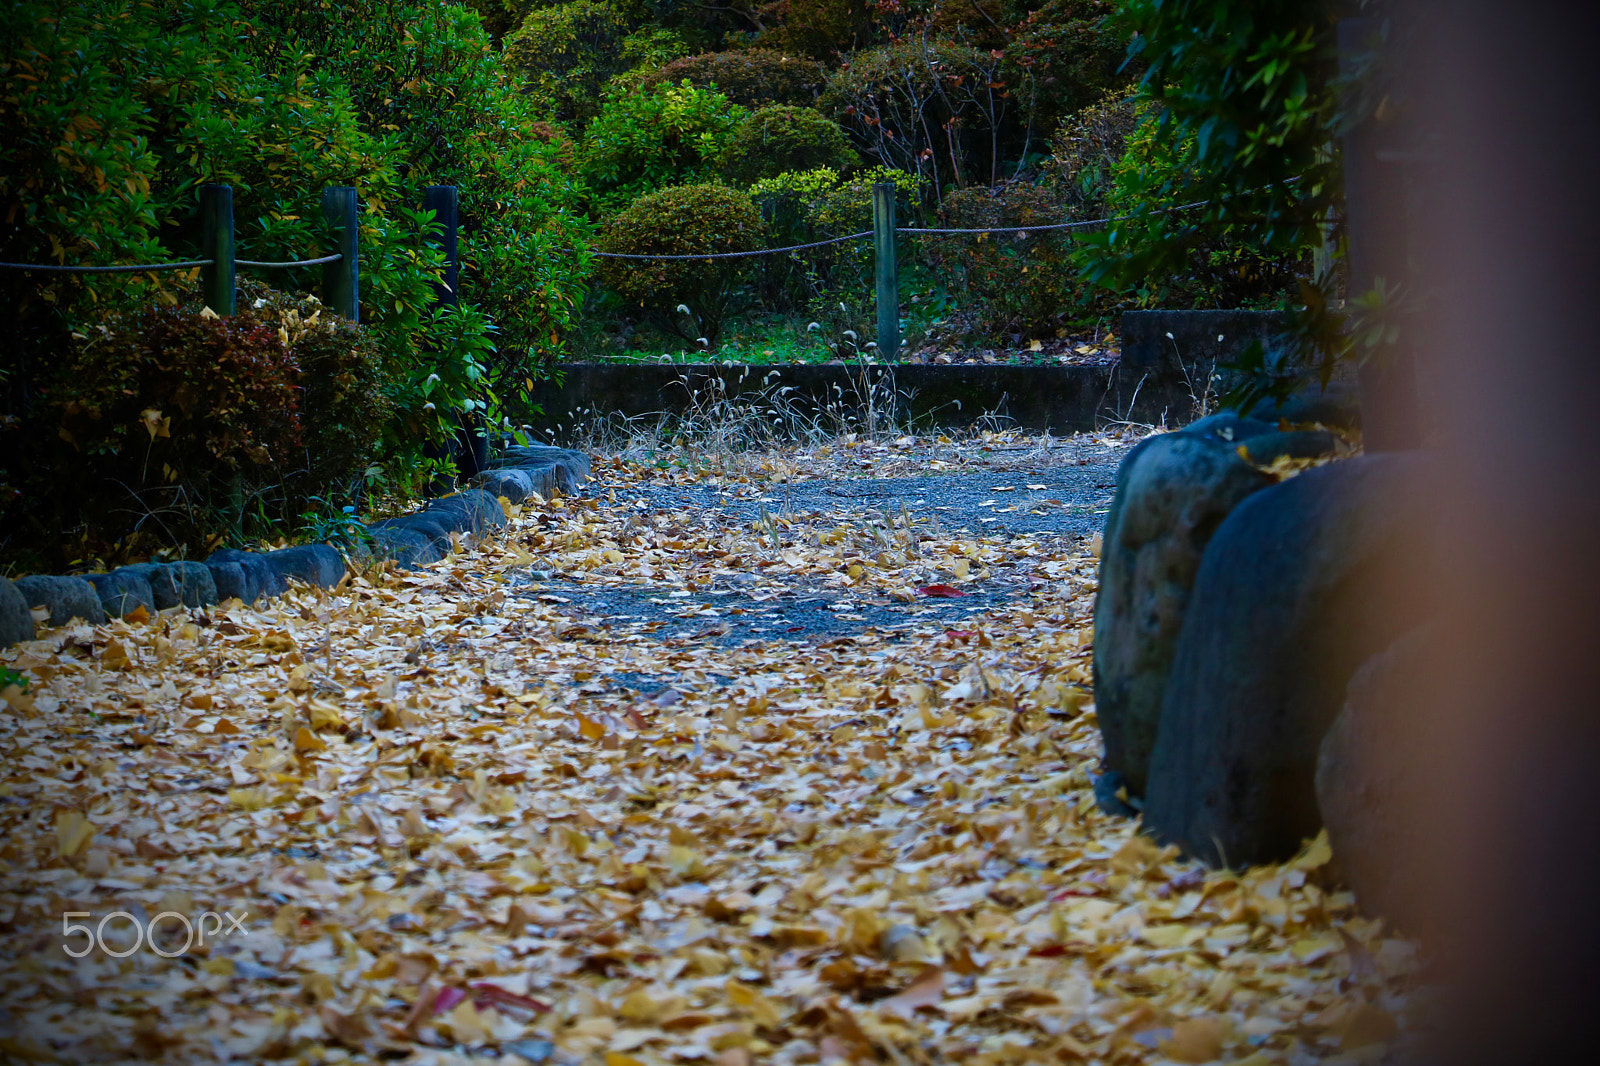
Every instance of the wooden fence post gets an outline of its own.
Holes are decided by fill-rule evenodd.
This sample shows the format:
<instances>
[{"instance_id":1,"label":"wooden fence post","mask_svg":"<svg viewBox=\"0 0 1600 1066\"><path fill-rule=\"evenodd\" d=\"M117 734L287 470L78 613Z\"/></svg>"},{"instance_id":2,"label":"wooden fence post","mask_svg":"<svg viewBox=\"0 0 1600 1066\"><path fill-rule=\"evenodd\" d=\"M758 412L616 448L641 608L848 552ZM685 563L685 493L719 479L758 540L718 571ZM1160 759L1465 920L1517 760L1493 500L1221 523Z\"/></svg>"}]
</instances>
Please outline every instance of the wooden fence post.
<instances>
[{"instance_id":1,"label":"wooden fence post","mask_svg":"<svg viewBox=\"0 0 1600 1066\"><path fill-rule=\"evenodd\" d=\"M359 254L357 190L353 187L328 187L323 191L322 202L324 217L338 232L338 252L343 256L340 260L324 265L323 284L323 301L336 313L353 322L359 322Z\"/></svg>"},{"instance_id":2,"label":"wooden fence post","mask_svg":"<svg viewBox=\"0 0 1600 1066\"><path fill-rule=\"evenodd\" d=\"M443 281L434 283L434 310L459 306L458 231L459 190L453 186L425 186L422 203L423 210L435 213L434 225L442 228L438 238L446 259ZM455 441L449 452L461 476L469 478L487 468L489 441L484 429L484 418L479 414L458 412L454 415ZM455 486L440 486L447 492Z\"/></svg>"},{"instance_id":3,"label":"wooden fence post","mask_svg":"<svg viewBox=\"0 0 1600 1066\"><path fill-rule=\"evenodd\" d=\"M455 186L435 185L424 188L422 207L424 211L432 211L435 215L435 225L442 227L440 241L446 260L443 282L434 284L436 306L455 306L459 305L457 240L458 226L458 192Z\"/></svg>"},{"instance_id":4,"label":"wooden fence post","mask_svg":"<svg viewBox=\"0 0 1600 1066\"><path fill-rule=\"evenodd\" d=\"M1405 157L1395 121L1373 114L1353 125L1343 139L1343 165L1348 253L1348 293L1354 299L1372 291L1379 280L1391 294L1407 281L1407 248L1406 174L1398 161ZM1414 448L1421 443L1413 338L1403 326L1399 343L1371 353L1358 370L1364 442L1368 452ZM1381 33L1381 19L1353 18L1339 21L1338 40L1341 74L1354 75L1358 56L1372 47L1374 37ZM1354 107L1359 87L1351 87L1346 107Z\"/></svg>"},{"instance_id":5,"label":"wooden fence post","mask_svg":"<svg viewBox=\"0 0 1600 1066\"><path fill-rule=\"evenodd\" d=\"M201 268L203 304L219 316L230 316L236 311L236 276L233 207L230 186L207 183L200 188L200 208L202 219L201 257L213 260L212 265Z\"/></svg>"},{"instance_id":6,"label":"wooden fence post","mask_svg":"<svg viewBox=\"0 0 1600 1066\"><path fill-rule=\"evenodd\" d=\"M898 288L895 221L896 187L894 183L875 183L873 189L876 299L877 309L877 341L879 357L885 361L894 359L900 345L898 314Z\"/></svg>"}]
</instances>

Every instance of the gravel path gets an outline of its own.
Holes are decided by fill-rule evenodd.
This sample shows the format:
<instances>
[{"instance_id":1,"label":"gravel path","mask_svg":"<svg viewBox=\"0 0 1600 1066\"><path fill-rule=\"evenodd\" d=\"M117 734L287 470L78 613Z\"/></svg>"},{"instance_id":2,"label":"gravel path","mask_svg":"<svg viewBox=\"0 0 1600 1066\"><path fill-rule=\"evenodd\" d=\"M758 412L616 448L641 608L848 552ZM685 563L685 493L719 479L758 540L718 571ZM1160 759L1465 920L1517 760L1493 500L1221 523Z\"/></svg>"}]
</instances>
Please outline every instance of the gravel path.
<instances>
[{"instance_id":1,"label":"gravel path","mask_svg":"<svg viewBox=\"0 0 1600 1066\"><path fill-rule=\"evenodd\" d=\"M782 484L740 485L633 486L616 504L633 508L642 522L667 513L704 526L781 524L781 543L803 543L841 525L881 529L886 536L902 535L908 519L915 530L983 541L1029 539L1052 555L1065 542L1083 542L1101 531L1114 489L1116 466L1128 449L1085 440L1046 453L1016 448L1022 455L994 455L994 469L893 477L817 478ZM969 594L956 598L922 597L906 603L878 594L824 588L821 582L803 577L765 578L746 572L694 592L642 584L600 586L535 570L521 578L515 594L557 605L601 633L652 630L658 638L706 641L724 646L781 641L803 648L872 631L890 643L932 626L958 630L982 625L986 615L1021 603L1048 578L1013 565L962 588ZM614 676L616 686L649 691L668 679ZM608 490L602 478L594 489L603 496Z\"/></svg>"}]
</instances>

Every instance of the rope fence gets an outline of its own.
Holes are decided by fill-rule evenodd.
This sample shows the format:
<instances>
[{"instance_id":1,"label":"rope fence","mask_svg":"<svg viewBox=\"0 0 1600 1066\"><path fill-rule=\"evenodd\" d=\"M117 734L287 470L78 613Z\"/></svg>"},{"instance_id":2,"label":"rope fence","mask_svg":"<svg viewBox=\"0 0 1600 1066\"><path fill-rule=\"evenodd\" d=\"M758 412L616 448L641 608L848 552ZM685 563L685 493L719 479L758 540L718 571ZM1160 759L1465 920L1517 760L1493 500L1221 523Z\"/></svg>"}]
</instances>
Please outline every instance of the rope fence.
<instances>
[{"instance_id":1,"label":"rope fence","mask_svg":"<svg viewBox=\"0 0 1600 1066\"><path fill-rule=\"evenodd\" d=\"M207 306L223 316L235 313L237 267L272 270L324 266L323 300L334 312L353 321L359 321L359 256L356 188L332 187L323 190L323 213L338 235L339 251L322 257L282 262L238 259L234 254L234 230L231 187L207 184L200 189L201 247L207 258L168 263L85 266L0 262L0 269L51 274L110 274L202 268L202 292ZM873 185L873 229L802 244L745 251L678 254L591 252L591 258L633 261L708 261L785 255L874 237L879 350L892 358L899 347L897 237L1016 235L1088 229L1142 217L1134 214L1029 226L970 228L894 227L896 187L892 182ZM443 231L442 243L446 257L445 281L438 287L441 301L454 303L457 268L457 200L454 186L430 186L424 193L424 210L432 210ZM1212 203L1207 199L1166 208L1151 213L1162 214L1185 211Z\"/></svg>"}]
</instances>

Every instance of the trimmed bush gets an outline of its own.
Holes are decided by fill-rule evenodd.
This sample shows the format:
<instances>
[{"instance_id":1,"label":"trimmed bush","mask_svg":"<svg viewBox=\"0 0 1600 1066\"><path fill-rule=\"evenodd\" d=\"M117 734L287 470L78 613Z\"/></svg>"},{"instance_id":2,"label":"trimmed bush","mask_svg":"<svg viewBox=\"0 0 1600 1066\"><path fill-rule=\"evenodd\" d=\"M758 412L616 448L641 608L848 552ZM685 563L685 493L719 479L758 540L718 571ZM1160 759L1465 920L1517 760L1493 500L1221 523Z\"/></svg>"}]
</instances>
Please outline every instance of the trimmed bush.
<instances>
[{"instance_id":1,"label":"trimmed bush","mask_svg":"<svg viewBox=\"0 0 1600 1066\"><path fill-rule=\"evenodd\" d=\"M600 243L601 251L630 254L692 254L752 251L763 247L764 229L761 218L747 194L722 185L709 183L666 188L640 198L605 224ZM737 283L747 276L754 261L749 258L696 261L648 261L602 260L601 278L658 325L694 344L703 337L714 350L720 336L729 298ZM677 309L680 305L690 308L687 316Z\"/></svg>"},{"instance_id":2,"label":"trimmed bush","mask_svg":"<svg viewBox=\"0 0 1600 1066\"><path fill-rule=\"evenodd\" d=\"M295 296L251 286L245 291L254 297L251 308L279 330L297 364L304 451L292 479L307 497L335 486L354 496L367 466L377 453L385 428L394 412L393 392L397 384L386 366L381 347L371 332L327 311L315 298Z\"/></svg>"},{"instance_id":3,"label":"trimmed bush","mask_svg":"<svg viewBox=\"0 0 1600 1066\"><path fill-rule=\"evenodd\" d=\"M807 105L815 102L825 82L825 72L819 63L767 49L705 53L675 60L640 80L640 88L649 89L662 84L675 85L685 81L698 88L714 88L735 103L752 108L771 103Z\"/></svg>"},{"instance_id":4,"label":"trimmed bush","mask_svg":"<svg viewBox=\"0 0 1600 1066\"><path fill-rule=\"evenodd\" d=\"M930 263L964 276L966 288L977 299L986 341L1001 343L1054 335L1074 313L1080 312L1080 284L1072 259L1071 231L993 235L979 240L969 236L924 238ZM1069 220L1066 200L1053 190L1019 181L994 188L964 189L945 196L940 223L953 228L977 228L1043 225Z\"/></svg>"},{"instance_id":5,"label":"trimmed bush","mask_svg":"<svg viewBox=\"0 0 1600 1066\"><path fill-rule=\"evenodd\" d=\"M625 92L610 95L597 119L588 127L581 144L579 172L590 191L593 206L601 215L620 209L641 196L665 185L690 184L712 178L719 172L724 150L748 112L717 92L685 85L660 85L649 93Z\"/></svg>"},{"instance_id":6,"label":"trimmed bush","mask_svg":"<svg viewBox=\"0 0 1600 1066\"><path fill-rule=\"evenodd\" d=\"M856 157L844 132L838 125L811 108L780 104L762 107L749 116L733 135L723 160L724 173L730 180L747 183L793 171L807 171L823 168L846 170L855 162Z\"/></svg>"},{"instance_id":7,"label":"trimmed bush","mask_svg":"<svg viewBox=\"0 0 1600 1066\"><path fill-rule=\"evenodd\" d=\"M86 526L91 540L110 543L140 532L154 534L157 548L185 544L196 550L231 523L219 512L247 486L280 485L299 458L304 438L298 388L299 367L278 329L251 307L228 318L168 306L117 316L78 346L59 369L49 397L60 445L45 454L56 490L51 496L64 529Z\"/></svg>"},{"instance_id":8,"label":"trimmed bush","mask_svg":"<svg viewBox=\"0 0 1600 1066\"><path fill-rule=\"evenodd\" d=\"M761 14L776 23L756 36L755 45L822 60L858 48L877 37L874 24L880 20L889 21L903 9L900 4L877 3L872 0L773 0L761 8Z\"/></svg>"},{"instance_id":9,"label":"trimmed bush","mask_svg":"<svg viewBox=\"0 0 1600 1066\"><path fill-rule=\"evenodd\" d=\"M598 112L602 86L630 65L623 53L624 43L634 28L634 22L618 5L607 0L575 0L571 2L529 10L518 29L504 39L503 50L506 60L519 71L537 105L548 117L565 121L587 122Z\"/></svg>"},{"instance_id":10,"label":"trimmed bush","mask_svg":"<svg viewBox=\"0 0 1600 1066\"><path fill-rule=\"evenodd\" d=\"M998 181L1003 142L1017 127L1023 106L1004 80L999 54L941 40L907 39L895 44L854 53L845 64L831 74L819 108L839 119L866 157L931 179L937 188Z\"/></svg>"}]
</instances>

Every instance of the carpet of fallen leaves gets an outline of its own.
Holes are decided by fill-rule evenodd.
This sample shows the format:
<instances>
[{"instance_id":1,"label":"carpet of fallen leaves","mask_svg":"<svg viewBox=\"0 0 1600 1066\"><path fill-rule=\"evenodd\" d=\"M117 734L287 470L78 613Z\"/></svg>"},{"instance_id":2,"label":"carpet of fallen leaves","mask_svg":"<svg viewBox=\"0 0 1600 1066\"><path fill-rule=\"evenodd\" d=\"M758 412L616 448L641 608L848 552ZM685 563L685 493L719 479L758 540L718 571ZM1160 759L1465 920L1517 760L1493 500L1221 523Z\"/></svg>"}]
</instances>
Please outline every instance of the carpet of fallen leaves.
<instances>
[{"instance_id":1,"label":"carpet of fallen leaves","mask_svg":"<svg viewBox=\"0 0 1600 1066\"><path fill-rule=\"evenodd\" d=\"M0 659L33 682L0 715L0 1055L35 1061L336 1061L650 1063L1144 1063L1369 1061L1404 1024L1417 955L1330 882L1325 840L1283 866L1205 872L1097 809L1090 789L1100 747L1089 684L1095 560L1083 539L909 534L897 547L852 533L849 514L720 530L702 514L640 517L627 504L631 484L708 475L601 459L596 495L510 507L510 527L424 571L368 574L327 592L299 589L258 611L237 605L48 632ZM975 585L1006 566L1035 575L1032 594L1003 613L858 635L817 644L655 637L656 622L610 631L572 621L526 577L535 565L565 578L676 589L732 586L753 598L797 580L917 603L918 587ZM753 486L831 462L867 477L858 454L749 457L738 475ZM200 923L206 942L187 944L182 917Z\"/></svg>"}]
</instances>

